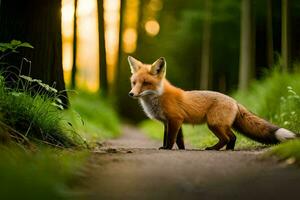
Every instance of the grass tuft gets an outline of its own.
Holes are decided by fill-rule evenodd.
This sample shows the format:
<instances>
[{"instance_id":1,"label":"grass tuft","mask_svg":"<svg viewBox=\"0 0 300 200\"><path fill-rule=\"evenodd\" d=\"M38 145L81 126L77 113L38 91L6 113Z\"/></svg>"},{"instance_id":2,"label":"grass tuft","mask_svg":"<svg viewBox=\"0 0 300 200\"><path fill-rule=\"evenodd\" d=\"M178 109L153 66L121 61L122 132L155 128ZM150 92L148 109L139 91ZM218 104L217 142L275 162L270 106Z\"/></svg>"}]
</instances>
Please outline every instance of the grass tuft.
<instances>
[{"instance_id":1,"label":"grass tuft","mask_svg":"<svg viewBox=\"0 0 300 200\"><path fill-rule=\"evenodd\" d=\"M11 138L18 142L31 141L39 143L45 143L53 146L62 147L73 147L78 145L82 142L74 130L67 126L70 126L62 120L63 117L59 98L56 90L48 85L44 84L47 90L52 90L52 96L43 92L38 90L33 93L30 80L25 80L24 85L20 77L16 84L20 86L14 89L5 87L5 80L3 76L0 76L0 125L2 129L7 129L3 133L8 133ZM36 80L29 77L27 79ZM15 137L16 134L21 137ZM39 84L43 84L40 80Z\"/></svg>"}]
</instances>

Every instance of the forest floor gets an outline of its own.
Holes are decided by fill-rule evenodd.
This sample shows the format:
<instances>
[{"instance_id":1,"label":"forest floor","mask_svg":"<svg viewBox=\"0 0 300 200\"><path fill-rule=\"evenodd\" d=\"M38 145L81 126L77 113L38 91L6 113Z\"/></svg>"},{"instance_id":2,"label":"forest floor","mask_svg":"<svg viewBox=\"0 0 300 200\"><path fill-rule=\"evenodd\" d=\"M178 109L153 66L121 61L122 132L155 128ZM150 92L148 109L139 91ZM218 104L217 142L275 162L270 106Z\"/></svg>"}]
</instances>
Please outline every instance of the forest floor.
<instances>
[{"instance_id":1,"label":"forest floor","mask_svg":"<svg viewBox=\"0 0 300 200\"><path fill-rule=\"evenodd\" d=\"M86 194L88 199L120 199L124 200L128 199L133 200L137 199L141 200L146 199L211 199L282 199L300 199L300 169L295 166L282 163L279 163L273 158L263 156L266 150L240 151L205 151L188 148L185 150L157 150L161 144L148 138L138 130L129 126L124 126L122 137L104 142L92 155L83 170L79 185L80 190Z\"/></svg>"}]
</instances>

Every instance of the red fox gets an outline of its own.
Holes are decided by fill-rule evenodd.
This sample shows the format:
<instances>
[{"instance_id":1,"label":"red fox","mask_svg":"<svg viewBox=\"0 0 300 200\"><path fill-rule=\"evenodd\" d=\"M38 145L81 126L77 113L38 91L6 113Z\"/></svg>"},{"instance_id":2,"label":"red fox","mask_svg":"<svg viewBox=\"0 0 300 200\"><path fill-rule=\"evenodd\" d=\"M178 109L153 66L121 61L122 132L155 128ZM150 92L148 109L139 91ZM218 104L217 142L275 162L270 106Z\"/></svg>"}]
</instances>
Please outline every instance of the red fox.
<instances>
[{"instance_id":1,"label":"red fox","mask_svg":"<svg viewBox=\"0 0 300 200\"><path fill-rule=\"evenodd\" d=\"M221 93L210 91L185 91L172 85L166 78L166 60L162 57L157 60L152 64L145 64L129 55L128 60L132 74L130 79L132 88L129 94L130 97L139 99L144 111L149 118L161 121L164 125L164 135L163 146L159 149L172 149L175 141L179 149L185 149L182 130L182 123L197 124L207 123L209 129L216 135L219 140L215 145L206 148L206 150L218 150L222 148L226 145L226 150L234 150L236 138L232 130L233 128L248 137L259 142L267 144L275 144L286 140L295 138L296 134L286 129L278 127L248 111L247 109L232 98Z\"/></svg>"}]
</instances>

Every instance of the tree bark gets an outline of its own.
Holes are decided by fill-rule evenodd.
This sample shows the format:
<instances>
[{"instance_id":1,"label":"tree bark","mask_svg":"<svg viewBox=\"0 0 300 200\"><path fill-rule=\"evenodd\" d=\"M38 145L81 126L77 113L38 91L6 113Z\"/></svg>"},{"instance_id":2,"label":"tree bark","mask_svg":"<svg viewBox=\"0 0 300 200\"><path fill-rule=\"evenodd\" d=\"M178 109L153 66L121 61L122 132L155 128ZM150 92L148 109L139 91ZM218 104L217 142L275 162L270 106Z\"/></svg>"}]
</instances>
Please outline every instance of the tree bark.
<instances>
[{"instance_id":1,"label":"tree bark","mask_svg":"<svg viewBox=\"0 0 300 200\"><path fill-rule=\"evenodd\" d=\"M74 89L76 88L76 80L77 64L76 60L77 56L77 8L78 0L74 0L74 13L73 20L74 18L73 31L73 55L72 62L73 60L71 75L71 88Z\"/></svg>"},{"instance_id":2,"label":"tree bark","mask_svg":"<svg viewBox=\"0 0 300 200\"><path fill-rule=\"evenodd\" d=\"M270 68L272 67L274 63L274 59L273 54L274 54L273 45L273 29L272 22L273 24L272 15L272 0L267 0L267 19L266 26L267 31L266 31L267 49L267 59L268 67Z\"/></svg>"},{"instance_id":3,"label":"tree bark","mask_svg":"<svg viewBox=\"0 0 300 200\"><path fill-rule=\"evenodd\" d=\"M281 40L282 44L282 48L281 52L282 56L282 69L285 73L286 72L290 69L291 61L291 54L290 35L290 18L289 14L290 8L290 0L282 0L282 38Z\"/></svg>"},{"instance_id":4,"label":"tree bark","mask_svg":"<svg viewBox=\"0 0 300 200\"><path fill-rule=\"evenodd\" d=\"M239 78L239 89L244 90L245 90L249 87L249 83L252 77L254 66L254 57L255 53L254 46L254 42L255 34L253 30L254 30L253 10L252 1L250 0L242 0L241 3L241 32L240 53L240 57Z\"/></svg>"},{"instance_id":5,"label":"tree bark","mask_svg":"<svg viewBox=\"0 0 300 200\"><path fill-rule=\"evenodd\" d=\"M119 33L119 37L118 54L118 60L116 66L115 74L114 76L113 91L113 96L117 95L119 89L116 87L119 87L121 83L120 82L121 80L120 75L122 63L123 47L123 36L124 16L125 8L127 1L125 0L121 0L120 3L120 16Z\"/></svg>"},{"instance_id":6,"label":"tree bark","mask_svg":"<svg viewBox=\"0 0 300 200\"><path fill-rule=\"evenodd\" d=\"M106 52L105 35L105 30L104 25L105 27L104 20L104 7L103 0L97 0L98 8L98 24L99 44L99 81L100 85L99 90L100 94L104 96L107 96L108 89L107 72Z\"/></svg>"},{"instance_id":7,"label":"tree bark","mask_svg":"<svg viewBox=\"0 0 300 200\"><path fill-rule=\"evenodd\" d=\"M201 65L200 84L200 89L204 90L209 89L210 85L211 77L211 23L212 19L211 18L212 0L205 0L204 2L205 12L205 16L203 26L203 31L202 46Z\"/></svg>"},{"instance_id":8,"label":"tree bark","mask_svg":"<svg viewBox=\"0 0 300 200\"><path fill-rule=\"evenodd\" d=\"M42 1L38 0L29 0L25 1L13 0L2 0L0 10L0 27L2 27L0 34L0 42L8 42L14 39L29 43L34 46L34 49L21 49L19 54L14 54L10 59L11 63L20 69L21 60L25 57L31 61L31 69L25 69L24 65L22 72L35 78L40 79L45 83L52 85L54 84L59 91L62 91L62 100L66 107L68 104L67 94L65 90L65 84L63 76L62 59L62 48L61 25L61 0L46 0Z\"/></svg>"}]
</instances>

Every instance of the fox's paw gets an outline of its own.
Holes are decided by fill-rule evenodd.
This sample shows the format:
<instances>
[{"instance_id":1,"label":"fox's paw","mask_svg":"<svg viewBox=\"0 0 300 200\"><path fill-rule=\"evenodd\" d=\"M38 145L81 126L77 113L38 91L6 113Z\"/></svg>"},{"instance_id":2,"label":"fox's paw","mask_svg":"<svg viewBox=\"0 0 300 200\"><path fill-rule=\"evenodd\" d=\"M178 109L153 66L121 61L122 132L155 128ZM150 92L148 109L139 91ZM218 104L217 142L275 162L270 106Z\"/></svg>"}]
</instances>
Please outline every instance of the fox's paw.
<instances>
[{"instance_id":1,"label":"fox's paw","mask_svg":"<svg viewBox=\"0 0 300 200\"><path fill-rule=\"evenodd\" d=\"M158 150L163 150L168 148L163 146L158 148L160 149Z\"/></svg>"}]
</instances>

